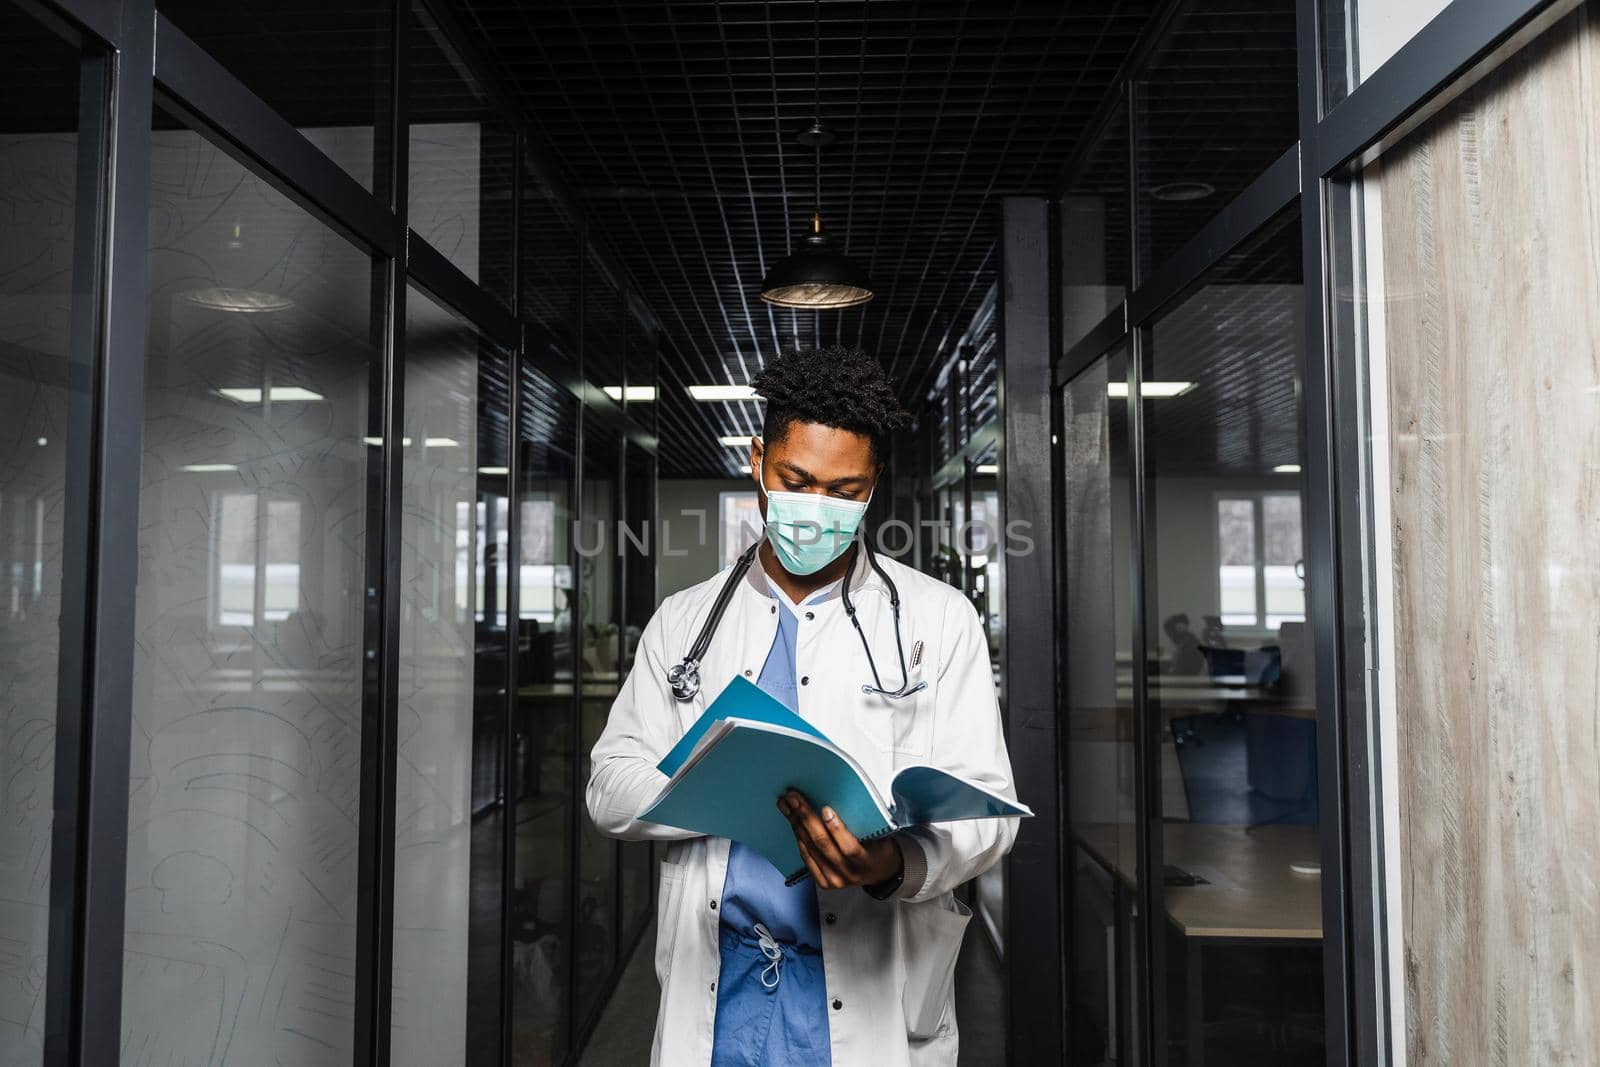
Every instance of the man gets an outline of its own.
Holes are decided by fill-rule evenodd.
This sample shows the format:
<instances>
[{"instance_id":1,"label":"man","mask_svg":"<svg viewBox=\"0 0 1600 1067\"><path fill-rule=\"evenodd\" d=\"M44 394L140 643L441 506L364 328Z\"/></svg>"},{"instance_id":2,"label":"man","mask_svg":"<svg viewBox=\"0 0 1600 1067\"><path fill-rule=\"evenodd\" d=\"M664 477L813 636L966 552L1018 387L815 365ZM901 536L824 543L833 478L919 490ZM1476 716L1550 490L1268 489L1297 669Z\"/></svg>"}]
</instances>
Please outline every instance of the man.
<instances>
[{"instance_id":1,"label":"man","mask_svg":"<svg viewBox=\"0 0 1600 1067\"><path fill-rule=\"evenodd\" d=\"M921 826L862 843L828 810L776 782L772 800L791 822L809 877L793 887L762 856L736 843L637 820L668 779L655 766L734 676L749 677L853 755L883 795L898 767L926 763L1015 798L984 635L973 607L953 588L877 554L855 532L883 473L889 438L909 423L879 363L858 350L833 348L786 354L752 382L767 404L762 437L752 441L750 460L766 531L698 665L702 684L691 700L676 699L667 675L687 654L729 578L727 571L665 600L642 635L639 653L594 750L586 803L596 825L609 836L670 841L661 867L655 968L662 987L652 1062L675 1066L955 1064L957 1051L952 974L969 913L951 891L996 863L1013 845L1016 821L993 819Z\"/></svg>"}]
</instances>

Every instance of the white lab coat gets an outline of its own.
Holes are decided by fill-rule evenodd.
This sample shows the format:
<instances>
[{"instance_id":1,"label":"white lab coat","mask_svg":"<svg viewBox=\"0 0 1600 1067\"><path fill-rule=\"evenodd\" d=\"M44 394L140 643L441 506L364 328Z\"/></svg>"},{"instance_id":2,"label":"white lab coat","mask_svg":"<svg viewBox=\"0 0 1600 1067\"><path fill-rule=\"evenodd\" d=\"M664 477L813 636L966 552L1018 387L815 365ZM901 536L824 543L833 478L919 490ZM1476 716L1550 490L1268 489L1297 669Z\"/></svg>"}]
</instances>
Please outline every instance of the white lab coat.
<instances>
[{"instance_id":1,"label":"white lab coat","mask_svg":"<svg viewBox=\"0 0 1600 1067\"><path fill-rule=\"evenodd\" d=\"M655 964L662 992L652 1055L653 1064L706 1065L711 1061L719 961L718 905L725 879L729 842L636 819L668 780L655 766L735 674L757 679L777 631L776 605L757 559L735 593L701 665L702 688L693 701L674 700L665 676L692 644L728 571L665 599L643 633L637 656L594 749L586 802L599 830L618 839L670 841L661 867ZM952 971L970 913L951 891L1001 860L1014 842L1017 819L991 819L929 825L900 832L907 873L898 898L879 902L860 889L818 890L833 1065L885 1067L956 1063L957 1035ZM885 797L893 774L903 766L929 763L1015 799L987 646L976 612L958 590L882 556L878 559L899 589L904 647L912 682L927 680L928 688L901 701L861 693L871 674L860 640L844 612L839 593L803 609L795 656L799 713L854 756ZM851 579L852 598L886 689L900 684L900 669L887 587L858 557Z\"/></svg>"}]
</instances>

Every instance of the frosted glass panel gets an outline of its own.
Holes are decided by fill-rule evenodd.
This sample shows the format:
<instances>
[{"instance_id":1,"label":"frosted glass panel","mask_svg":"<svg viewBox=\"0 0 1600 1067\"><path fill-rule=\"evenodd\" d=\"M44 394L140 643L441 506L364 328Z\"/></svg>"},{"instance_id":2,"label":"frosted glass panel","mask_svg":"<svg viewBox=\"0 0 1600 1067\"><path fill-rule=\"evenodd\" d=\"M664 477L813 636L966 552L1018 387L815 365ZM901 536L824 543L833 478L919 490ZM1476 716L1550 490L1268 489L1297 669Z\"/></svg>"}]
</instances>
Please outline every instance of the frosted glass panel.
<instances>
[{"instance_id":1,"label":"frosted glass panel","mask_svg":"<svg viewBox=\"0 0 1600 1067\"><path fill-rule=\"evenodd\" d=\"M352 1057L356 966L357 852L367 469L381 451L363 442L376 362L369 311L371 260L193 132L165 128L154 135L150 226L150 309L142 466L126 912L123 1048L129 1062L348 1064Z\"/></svg>"},{"instance_id":2,"label":"frosted glass panel","mask_svg":"<svg viewBox=\"0 0 1600 1067\"><path fill-rule=\"evenodd\" d=\"M504 469L505 404L481 403L485 378L503 378L505 357L427 297L413 289L407 298L399 682L392 1061L396 1064L430 1065L461 1062L474 1039L495 1048L498 1011L501 797L498 769L503 726L504 638L504 474L480 474L479 468Z\"/></svg>"},{"instance_id":3,"label":"frosted glass panel","mask_svg":"<svg viewBox=\"0 0 1600 1067\"><path fill-rule=\"evenodd\" d=\"M50 879L59 638L62 615L62 557L68 489L68 404L89 381L84 352L70 349L72 317L90 312L85 295L74 295L74 230L77 212L77 51L9 3L0 6L0 238L0 1064L38 1064L42 1059ZM27 81L27 95L5 91Z\"/></svg>"}]
</instances>

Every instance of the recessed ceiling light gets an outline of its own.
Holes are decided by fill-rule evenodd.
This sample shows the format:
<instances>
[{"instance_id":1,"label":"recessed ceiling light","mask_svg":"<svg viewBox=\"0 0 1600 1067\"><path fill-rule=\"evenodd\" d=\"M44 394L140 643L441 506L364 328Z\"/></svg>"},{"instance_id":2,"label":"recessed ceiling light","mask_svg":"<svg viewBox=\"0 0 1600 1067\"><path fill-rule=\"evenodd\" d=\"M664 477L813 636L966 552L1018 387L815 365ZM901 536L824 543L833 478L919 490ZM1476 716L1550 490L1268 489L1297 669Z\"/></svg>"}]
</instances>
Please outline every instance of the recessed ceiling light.
<instances>
[{"instance_id":1,"label":"recessed ceiling light","mask_svg":"<svg viewBox=\"0 0 1600 1067\"><path fill-rule=\"evenodd\" d=\"M751 443L752 439L752 435L746 434L744 435L726 435L719 438L720 442L723 446L741 448L748 447Z\"/></svg>"},{"instance_id":2,"label":"recessed ceiling light","mask_svg":"<svg viewBox=\"0 0 1600 1067\"><path fill-rule=\"evenodd\" d=\"M1192 390L1195 386L1195 382L1181 381L1147 381L1142 384L1142 395L1148 399L1160 399L1180 396ZM1110 382L1107 387L1108 397L1124 399L1128 397L1128 387L1126 382Z\"/></svg>"},{"instance_id":3,"label":"recessed ceiling light","mask_svg":"<svg viewBox=\"0 0 1600 1067\"><path fill-rule=\"evenodd\" d=\"M629 402L652 402L656 400L656 386L629 386L625 388L620 386L604 386L604 391L611 399L619 402L625 399Z\"/></svg>"},{"instance_id":4,"label":"recessed ceiling light","mask_svg":"<svg viewBox=\"0 0 1600 1067\"><path fill-rule=\"evenodd\" d=\"M45 437L39 437L37 440L37 447L44 447L48 445L48 439Z\"/></svg>"},{"instance_id":5,"label":"recessed ceiling light","mask_svg":"<svg viewBox=\"0 0 1600 1067\"><path fill-rule=\"evenodd\" d=\"M424 446L432 448L450 448L459 447L459 442L453 439L446 437L429 437L424 439Z\"/></svg>"},{"instance_id":6,"label":"recessed ceiling light","mask_svg":"<svg viewBox=\"0 0 1600 1067\"><path fill-rule=\"evenodd\" d=\"M237 465L216 463L214 464L191 464L180 467L180 471L191 473L216 473L237 471Z\"/></svg>"},{"instance_id":7,"label":"recessed ceiling light","mask_svg":"<svg viewBox=\"0 0 1600 1067\"><path fill-rule=\"evenodd\" d=\"M997 475L999 471L998 464L980 464L975 467L975 473L979 475Z\"/></svg>"},{"instance_id":8,"label":"recessed ceiling light","mask_svg":"<svg viewBox=\"0 0 1600 1067\"><path fill-rule=\"evenodd\" d=\"M739 469L741 474L748 475L752 473L752 466L748 465L741 465Z\"/></svg>"},{"instance_id":9,"label":"recessed ceiling light","mask_svg":"<svg viewBox=\"0 0 1600 1067\"><path fill-rule=\"evenodd\" d=\"M1189 202L1201 200L1212 196L1216 191L1214 186L1200 181L1176 181L1153 187L1149 194L1155 199L1168 202Z\"/></svg>"},{"instance_id":10,"label":"recessed ceiling light","mask_svg":"<svg viewBox=\"0 0 1600 1067\"><path fill-rule=\"evenodd\" d=\"M267 397L273 402L316 402L326 399L323 395L298 387L273 387L267 390ZM249 404L258 404L262 402L263 390L259 388L238 387L217 389L219 395L237 402Z\"/></svg>"},{"instance_id":11,"label":"recessed ceiling light","mask_svg":"<svg viewBox=\"0 0 1600 1067\"><path fill-rule=\"evenodd\" d=\"M217 286L187 291L181 294L181 298L192 304L214 310L237 313L266 313L282 311L294 306L294 301L288 297L273 293L247 289Z\"/></svg>"},{"instance_id":12,"label":"recessed ceiling light","mask_svg":"<svg viewBox=\"0 0 1600 1067\"><path fill-rule=\"evenodd\" d=\"M706 402L754 400L759 399L751 385L690 385L686 389L694 400Z\"/></svg>"},{"instance_id":13,"label":"recessed ceiling light","mask_svg":"<svg viewBox=\"0 0 1600 1067\"><path fill-rule=\"evenodd\" d=\"M363 444L374 447L381 447L384 440L380 437L362 437ZM402 447L409 447L412 443L412 438L406 437L402 439Z\"/></svg>"},{"instance_id":14,"label":"recessed ceiling light","mask_svg":"<svg viewBox=\"0 0 1600 1067\"><path fill-rule=\"evenodd\" d=\"M1302 469L1300 464L1282 464L1273 468L1274 473L1289 474L1300 473Z\"/></svg>"},{"instance_id":15,"label":"recessed ceiling light","mask_svg":"<svg viewBox=\"0 0 1600 1067\"><path fill-rule=\"evenodd\" d=\"M506 476L509 472L508 467L502 466L487 466L478 468L478 473L482 475L497 476Z\"/></svg>"}]
</instances>

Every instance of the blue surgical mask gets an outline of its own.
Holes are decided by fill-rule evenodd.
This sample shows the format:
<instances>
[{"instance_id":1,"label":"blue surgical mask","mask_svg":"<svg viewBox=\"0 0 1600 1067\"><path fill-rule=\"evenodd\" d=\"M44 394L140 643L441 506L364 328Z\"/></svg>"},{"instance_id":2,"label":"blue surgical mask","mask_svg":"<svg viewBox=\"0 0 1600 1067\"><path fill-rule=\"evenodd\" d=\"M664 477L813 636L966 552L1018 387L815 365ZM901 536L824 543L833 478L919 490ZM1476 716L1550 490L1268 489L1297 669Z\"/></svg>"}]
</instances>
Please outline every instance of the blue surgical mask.
<instances>
[{"instance_id":1,"label":"blue surgical mask","mask_svg":"<svg viewBox=\"0 0 1600 1067\"><path fill-rule=\"evenodd\" d=\"M765 522L767 537L780 564L791 574L802 576L813 574L840 558L853 542L870 502L871 495L864 501L847 500L816 493L801 493L766 489L763 477L761 485L767 499Z\"/></svg>"}]
</instances>

